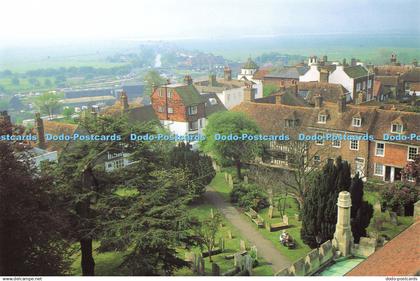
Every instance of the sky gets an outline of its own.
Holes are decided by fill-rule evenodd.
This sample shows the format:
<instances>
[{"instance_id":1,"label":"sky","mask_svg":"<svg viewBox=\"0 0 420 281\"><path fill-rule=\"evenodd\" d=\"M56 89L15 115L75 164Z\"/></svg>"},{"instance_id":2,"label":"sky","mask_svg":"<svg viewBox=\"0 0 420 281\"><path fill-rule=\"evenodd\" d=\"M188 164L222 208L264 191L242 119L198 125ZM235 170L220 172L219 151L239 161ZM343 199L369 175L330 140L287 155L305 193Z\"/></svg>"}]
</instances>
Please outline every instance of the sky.
<instances>
[{"instance_id":1,"label":"sky","mask_svg":"<svg viewBox=\"0 0 420 281\"><path fill-rule=\"evenodd\" d=\"M258 36L270 36L292 34L364 33L370 34L391 32L409 34L420 34L420 0L414 0L210 0L7 0L0 0L0 44L16 44L42 42L51 42L63 40L108 39L134 40L145 39L164 40L186 38L234 38Z\"/></svg>"}]
</instances>

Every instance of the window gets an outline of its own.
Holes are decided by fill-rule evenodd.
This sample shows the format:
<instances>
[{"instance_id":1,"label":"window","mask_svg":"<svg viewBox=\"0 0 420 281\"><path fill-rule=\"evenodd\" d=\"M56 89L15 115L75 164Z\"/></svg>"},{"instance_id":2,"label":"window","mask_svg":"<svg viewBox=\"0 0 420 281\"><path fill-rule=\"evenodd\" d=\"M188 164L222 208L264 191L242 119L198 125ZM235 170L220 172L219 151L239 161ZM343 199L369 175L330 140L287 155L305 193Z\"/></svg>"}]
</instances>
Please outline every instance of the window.
<instances>
[{"instance_id":1,"label":"window","mask_svg":"<svg viewBox=\"0 0 420 281\"><path fill-rule=\"evenodd\" d=\"M324 135L321 133L316 133L316 142L314 142L318 145L324 145Z\"/></svg>"},{"instance_id":2,"label":"window","mask_svg":"<svg viewBox=\"0 0 420 281\"><path fill-rule=\"evenodd\" d=\"M172 91L168 90L167 93L167 98L170 99L172 98Z\"/></svg>"},{"instance_id":3,"label":"window","mask_svg":"<svg viewBox=\"0 0 420 281\"><path fill-rule=\"evenodd\" d=\"M352 119L352 126L355 127L361 127L361 122L362 122L361 118L358 118L356 117Z\"/></svg>"},{"instance_id":4,"label":"window","mask_svg":"<svg viewBox=\"0 0 420 281\"><path fill-rule=\"evenodd\" d=\"M408 150L408 160L413 160L413 162L416 156L417 156L419 152L418 149L419 151L418 147L409 147Z\"/></svg>"},{"instance_id":5,"label":"window","mask_svg":"<svg viewBox=\"0 0 420 281\"><path fill-rule=\"evenodd\" d=\"M190 121L189 124L189 129L190 131L194 131L198 129L198 121Z\"/></svg>"},{"instance_id":6,"label":"window","mask_svg":"<svg viewBox=\"0 0 420 281\"><path fill-rule=\"evenodd\" d=\"M286 119L285 122L285 126L288 128L293 128L297 126L297 120L290 119Z\"/></svg>"},{"instance_id":7,"label":"window","mask_svg":"<svg viewBox=\"0 0 420 281\"><path fill-rule=\"evenodd\" d=\"M114 169L115 167L116 169L124 167L124 161L123 159L119 159L114 161L113 162Z\"/></svg>"},{"instance_id":8,"label":"window","mask_svg":"<svg viewBox=\"0 0 420 281\"><path fill-rule=\"evenodd\" d=\"M321 114L319 115L318 116L318 123L322 123L325 124L327 120L327 115Z\"/></svg>"},{"instance_id":9,"label":"window","mask_svg":"<svg viewBox=\"0 0 420 281\"><path fill-rule=\"evenodd\" d=\"M363 89L367 88L366 87L366 81L363 81L362 88Z\"/></svg>"},{"instance_id":10,"label":"window","mask_svg":"<svg viewBox=\"0 0 420 281\"><path fill-rule=\"evenodd\" d=\"M164 107L163 106L159 106L158 108L158 112L164 112Z\"/></svg>"},{"instance_id":11,"label":"window","mask_svg":"<svg viewBox=\"0 0 420 281\"><path fill-rule=\"evenodd\" d=\"M163 90L161 87L159 90L159 97L163 97Z\"/></svg>"},{"instance_id":12,"label":"window","mask_svg":"<svg viewBox=\"0 0 420 281\"><path fill-rule=\"evenodd\" d=\"M391 132L393 133L397 133L399 134L403 132L403 126L400 124L392 124L391 127Z\"/></svg>"},{"instance_id":13,"label":"window","mask_svg":"<svg viewBox=\"0 0 420 281\"><path fill-rule=\"evenodd\" d=\"M191 106L189 107L188 108L188 115L193 115L197 114L198 107L196 106Z\"/></svg>"},{"instance_id":14,"label":"window","mask_svg":"<svg viewBox=\"0 0 420 281\"><path fill-rule=\"evenodd\" d=\"M368 88L370 89L372 86L372 81L370 78L368 81Z\"/></svg>"},{"instance_id":15,"label":"window","mask_svg":"<svg viewBox=\"0 0 420 281\"><path fill-rule=\"evenodd\" d=\"M361 87L361 85L362 84L358 83L356 85L356 91L360 91Z\"/></svg>"},{"instance_id":16,"label":"window","mask_svg":"<svg viewBox=\"0 0 420 281\"><path fill-rule=\"evenodd\" d=\"M341 140L333 140L332 142L332 146L336 148L340 148L341 146Z\"/></svg>"},{"instance_id":17,"label":"window","mask_svg":"<svg viewBox=\"0 0 420 281\"><path fill-rule=\"evenodd\" d=\"M381 156L383 157L385 153L385 143L378 143L380 142L376 143L376 153L375 151L376 156Z\"/></svg>"},{"instance_id":18,"label":"window","mask_svg":"<svg viewBox=\"0 0 420 281\"><path fill-rule=\"evenodd\" d=\"M321 163L321 159L319 155L314 155L313 160L313 161L315 165L319 165Z\"/></svg>"},{"instance_id":19,"label":"window","mask_svg":"<svg viewBox=\"0 0 420 281\"><path fill-rule=\"evenodd\" d=\"M173 108L169 107L167 109L168 114L173 114L174 111Z\"/></svg>"},{"instance_id":20,"label":"window","mask_svg":"<svg viewBox=\"0 0 420 281\"><path fill-rule=\"evenodd\" d=\"M415 179L413 175L411 174L407 174L407 180L411 182L415 182Z\"/></svg>"},{"instance_id":21,"label":"window","mask_svg":"<svg viewBox=\"0 0 420 281\"><path fill-rule=\"evenodd\" d=\"M350 149L353 150L359 150L359 141L357 140L351 140L350 143Z\"/></svg>"},{"instance_id":22,"label":"window","mask_svg":"<svg viewBox=\"0 0 420 281\"><path fill-rule=\"evenodd\" d=\"M384 174L384 165L379 163L375 163L375 165L374 174L378 176L383 176Z\"/></svg>"}]
</instances>

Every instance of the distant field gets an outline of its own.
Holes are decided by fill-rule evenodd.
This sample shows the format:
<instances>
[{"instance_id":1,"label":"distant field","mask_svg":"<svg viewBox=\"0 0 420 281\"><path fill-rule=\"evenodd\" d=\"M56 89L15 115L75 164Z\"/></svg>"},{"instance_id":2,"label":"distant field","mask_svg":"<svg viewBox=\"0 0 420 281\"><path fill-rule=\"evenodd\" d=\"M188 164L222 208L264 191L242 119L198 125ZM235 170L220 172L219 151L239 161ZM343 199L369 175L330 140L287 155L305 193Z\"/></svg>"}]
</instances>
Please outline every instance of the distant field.
<instances>
[{"instance_id":1,"label":"distant field","mask_svg":"<svg viewBox=\"0 0 420 281\"><path fill-rule=\"evenodd\" d=\"M88 66L98 68L109 68L121 66L126 65L123 63L111 63L106 61L102 58L78 56L71 56L73 57L50 58L46 57L42 58L22 59L16 58L13 61L6 58L0 58L0 71L9 70L13 72L22 73L31 70L50 68L71 67L81 67Z\"/></svg>"}]
</instances>

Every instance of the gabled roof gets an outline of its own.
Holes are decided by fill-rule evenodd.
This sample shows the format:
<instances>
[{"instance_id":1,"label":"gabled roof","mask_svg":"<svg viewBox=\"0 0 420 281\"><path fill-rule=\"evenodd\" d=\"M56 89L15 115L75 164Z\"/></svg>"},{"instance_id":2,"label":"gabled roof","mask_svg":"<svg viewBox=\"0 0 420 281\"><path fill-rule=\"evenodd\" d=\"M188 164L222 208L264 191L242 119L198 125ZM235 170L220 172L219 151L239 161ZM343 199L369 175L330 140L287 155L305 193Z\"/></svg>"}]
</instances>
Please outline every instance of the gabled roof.
<instances>
[{"instance_id":1,"label":"gabled roof","mask_svg":"<svg viewBox=\"0 0 420 281\"><path fill-rule=\"evenodd\" d=\"M205 106L206 116L208 116L214 113L222 111L227 111L226 107L223 104L218 97L217 94L211 93L207 93L209 94L202 94L206 101Z\"/></svg>"},{"instance_id":2,"label":"gabled roof","mask_svg":"<svg viewBox=\"0 0 420 281\"><path fill-rule=\"evenodd\" d=\"M413 276L418 274L420 269L420 220L417 220L416 222L382 247L346 274L346 276Z\"/></svg>"},{"instance_id":3,"label":"gabled roof","mask_svg":"<svg viewBox=\"0 0 420 281\"><path fill-rule=\"evenodd\" d=\"M321 95L324 101L337 102L341 96L349 92L340 84L329 83L323 82L318 82L298 82L298 90L301 96L305 98L309 103L314 104L314 96Z\"/></svg>"},{"instance_id":4,"label":"gabled roof","mask_svg":"<svg viewBox=\"0 0 420 281\"><path fill-rule=\"evenodd\" d=\"M127 114L129 121L140 122L148 122L157 121L159 120L152 106L150 105L146 105L148 106L143 106L132 108L130 108L127 112Z\"/></svg>"},{"instance_id":5,"label":"gabled roof","mask_svg":"<svg viewBox=\"0 0 420 281\"><path fill-rule=\"evenodd\" d=\"M388 65L384 65L382 66L378 66L374 67L374 71L376 75L386 76L391 75L399 75L404 73L412 69L414 67L410 65L400 66Z\"/></svg>"},{"instance_id":6,"label":"gabled roof","mask_svg":"<svg viewBox=\"0 0 420 281\"><path fill-rule=\"evenodd\" d=\"M357 78L365 76L367 76L368 72L367 71L363 66L359 65L355 66L344 67L344 71L349 77L353 78Z\"/></svg>"},{"instance_id":7,"label":"gabled roof","mask_svg":"<svg viewBox=\"0 0 420 281\"><path fill-rule=\"evenodd\" d=\"M305 67L286 67L278 71L266 74L264 77L267 78L275 78L292 79L296 79L298 80L300 76L307 72L309 68Z\"/></svg>"},{"instance_id":8,"label":"gabled roof","mask_svg":"<svg viewBox=\"0 0 420 281\"><path fill-rule=\"evenodd\" d=\"M175 90L181 98L182 99L185 106L195 105L206 102L205 101L205 100L200 94L196 88L192 85L178 84L174 84L176 85L168 85L168 88L171 88Z\"/></svg>"}]
</instances>

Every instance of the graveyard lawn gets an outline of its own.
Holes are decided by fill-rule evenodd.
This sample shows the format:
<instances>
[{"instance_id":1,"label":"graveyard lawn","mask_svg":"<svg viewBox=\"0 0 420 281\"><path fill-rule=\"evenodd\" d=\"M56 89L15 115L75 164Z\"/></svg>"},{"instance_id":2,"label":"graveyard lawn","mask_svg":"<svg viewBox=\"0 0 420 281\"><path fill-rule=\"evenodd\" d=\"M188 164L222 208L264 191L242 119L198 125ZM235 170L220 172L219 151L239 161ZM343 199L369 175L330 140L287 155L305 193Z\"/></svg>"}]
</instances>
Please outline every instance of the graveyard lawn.
<instances>
[{"instance_id":1,"label":"graveyard lawn","mask_svg":"<svg viewBox=\"0 0 420 281\"><path fill-rule=\"evenodd\" d=\"M225 255L232 255L237 252L239 252L240 246L240 241L244 240L236 228L232 225L222 216L223 220L222 224L223 226L219 232L218 238L215 240L219 242L219 237L223 237L225 242L225 252L212 256L212 260L220 267L220 273L222 274L233 268L234 264L234 259L226 260ZM210 216L211 208L215 213L217 210L212 204L198 201L191 206L191 213L201 219ZM258 276L273 276L274 273L270 265L262 259L258 257L259 265L253 269L253 275ZM182 276L190 276L194 275L191 269L187 268L183 268L175 273L175 275ZM204 258L205 262L205 275L211 275L212 265L208 257ZM180 249L180 255L184 256L188 251L184 249ZM228 239L228 231L230 230L232 234L232 239ZM194 252L198 254L200 250L197 248L192 250ZM246 241L247 250L251 245Z\"/></svg>"},{"instance_id":2,"label":"graveyard lawn","mask_svg":"<svg viewBox=\"0 0 420 281\"><path fill-rule=\"evenodd\" d=\"M279 239L282 230L270 232L264 228L259 228L259 230L264 237L272 242L274 247L280 251L282 255L286 256L289 260L293 262L306 255L311 249L305 244L303 242L300 237L301 222L295 219L294 215L298 213L298 206L296 200L288 196L286 200L287 207L285 211L289 218L289 223L291 226L287 230L296 242L296 249L290 249L280 244ZM218 173L210 184L228 203L230 200L230 188L225 180L224 171L233 174L234 169L229 167L222 170L223 171ZM279 223L282 219L278 210L274 207L274 217L270 220L268 217L268 208L266 208L258 213L265 219L263 220L273 223ZM257 226L243 213L244 218L257 228ZM274 198L274 202L278 202L278 198Z\"/></svg>"}]
</instances>

